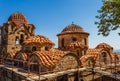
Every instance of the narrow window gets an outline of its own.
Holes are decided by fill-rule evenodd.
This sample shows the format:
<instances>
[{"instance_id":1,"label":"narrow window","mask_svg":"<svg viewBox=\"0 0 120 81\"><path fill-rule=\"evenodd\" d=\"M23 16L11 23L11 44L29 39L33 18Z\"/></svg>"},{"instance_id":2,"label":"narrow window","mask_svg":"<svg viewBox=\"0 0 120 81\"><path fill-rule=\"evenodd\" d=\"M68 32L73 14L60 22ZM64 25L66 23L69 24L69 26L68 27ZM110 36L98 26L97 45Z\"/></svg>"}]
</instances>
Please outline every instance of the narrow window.
<instances>
[{"instance_id":1,"label":"narrow window","mask_svg":"<svg viewBox=\"0 0 120 81\"><path fill-rule=\"evenodd\" d=\"M87 45L87 41L85 37L84 40L85 45Z\"/></svg>"},{"instance_id":2,"label":"narrow window","mask_svg":"<svg viewBox=\"0 0 120 81\"><path fill-rule=\"evenodd\" d=\"M62 47L64 47L64 37L61 42L62 43Z\"/></svg>"},{"instance_id":3,"label":"narrow window","mask_svg":"<svg viewBox=\"0 0 120 81\"><path fill-rule=\"evenodd\" d=\"M20 44L23 43L24 37L24 35L22 33L20 36Z\"/></svg>"},{"instance_id":4,"label":"narrow window","mask_svg":"<svg viewBox=\"0 0 120 81\"><path fill-rule=\"evenodd\" d=\"M48 47L45 47L45 50L48 51Z\"/></svg>"},{"instance_id":5,"label":"narrow window","mask_svg":"<svg viewBox=\"0 0 120 81\"><path fill-rule=\"evenodd\" d=\"M76 38L72 38L72 41L75 42L78 40Z\"/></svg>"},{"instance_id":6,"label":"narrow window","mask_svg":"<svg viewBox=\"0 0 120 81\"><path fill-rule=\"evenodd\" d=\"M19 38L17 36L16 38L15 41L16 39L16 44L19 44Z\"/></svg>"}]
</instances>

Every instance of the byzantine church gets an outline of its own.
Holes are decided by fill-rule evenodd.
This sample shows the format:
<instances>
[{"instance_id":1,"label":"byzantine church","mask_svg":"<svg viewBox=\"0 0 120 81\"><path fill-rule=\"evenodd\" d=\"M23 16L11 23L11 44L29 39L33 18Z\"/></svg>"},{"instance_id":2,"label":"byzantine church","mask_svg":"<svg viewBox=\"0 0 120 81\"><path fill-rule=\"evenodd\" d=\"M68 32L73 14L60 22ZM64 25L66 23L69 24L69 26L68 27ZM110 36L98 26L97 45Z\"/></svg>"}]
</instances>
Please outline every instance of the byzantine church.
<instances>
[{"instance_id":1,"label":"byzantine church","mask_svg":"<svg viewBox=\"0 0 120 81\"><path fill-rule=\"evenodd\" d=\"M0 50L1 52L0 57L5 59L4 62L5 63L11 65L13 60L14 60L14 66L21 67L25 69L28 67L27 63L25 62L30 62L30 71L33 72L38 72L39 68L41 73L42 72L57 71L62 71L70 69L72 69L80 67L92 67L93 63L96 67L98 65L105 66L115 60L115 55L118 61L119 59L120 61L120 55L114 52L113 51L113 47L108 44L103 42L104 43L97 44L95 48L89 48L88 42L89 36L90 34L87 32L80 26L73 23L69 25L67 25L58 35L57 33L58 41L58 48L53 47L56 45L50 39L45 36L39 35L35 35L34 30L36 29L35 28L34 24L31 24L29 23L24 15L18 12L14 13L13 13L4 24L0 27L1 31L1 45ZM40 63L40 67L38 67L37 63Z\"/></svg>"}]
</instances>

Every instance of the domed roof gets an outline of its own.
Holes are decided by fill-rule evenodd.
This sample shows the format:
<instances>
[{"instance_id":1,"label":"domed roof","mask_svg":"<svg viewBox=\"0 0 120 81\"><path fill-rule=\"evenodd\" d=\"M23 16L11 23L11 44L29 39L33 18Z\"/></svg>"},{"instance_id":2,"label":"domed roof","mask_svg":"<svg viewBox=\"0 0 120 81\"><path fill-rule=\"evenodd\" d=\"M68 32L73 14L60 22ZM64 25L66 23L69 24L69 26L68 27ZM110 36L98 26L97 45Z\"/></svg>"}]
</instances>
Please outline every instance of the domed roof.
<instances>
[{"instance_id":1,"label":"domed roof","mask_svg":"<svg viewBox=\"0 0 120 81\"><path fill-rule=\"evenodd\" d=\"M99 49L101 48L105 48L112 49L114 48L109 45L110 44L104 43L101 43L95 47Z\"/></svg>"},{"instance_id":2,"label":"domed roof","mask_svg":"<svg viewBox=\"0 0 120 81\"><path fill-rule=\"evenodd\" d=\"M72 24L69 25L63 29L61 33L74 32L84 32L83 28L77 25L72 23Z\"/></svg>"},{"instance_id":3,"label":"domed roof","mask_svg":"<svg viewBox=\"0 0 120 81\"><path fill-rule=\"evenodd\" d=\"M18 25L19 24L27 24L28 23L26 17L22 14L18 12L15 13L14 13L8 18L8 22L13 22Z\"/></svg>"},{"instance_id":4,"label":"domed roof","mask_svg":"<svg viewBox=\"0 0 120 81\"><path fill-rule=\"evenodd\" d=\"M54 44L54 43L44 36L38 35L36 36L32 36L27 39L22 43L26 45L28 44L35 43L36 43L40 45L48 44L53 46Z\"/></svg>"}]
</instances>

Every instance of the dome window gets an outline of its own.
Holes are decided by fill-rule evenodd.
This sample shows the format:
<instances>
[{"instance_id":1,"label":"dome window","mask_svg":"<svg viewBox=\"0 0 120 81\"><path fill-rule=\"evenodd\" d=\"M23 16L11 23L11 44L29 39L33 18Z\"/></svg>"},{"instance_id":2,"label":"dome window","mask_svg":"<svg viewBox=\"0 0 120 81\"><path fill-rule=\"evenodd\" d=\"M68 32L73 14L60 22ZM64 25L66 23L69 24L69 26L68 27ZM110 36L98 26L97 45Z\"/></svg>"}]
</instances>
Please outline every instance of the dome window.
<instances>
[{"instance_id":1,"label":"dome window","mask_svg":"<svg viewBox=\"0 0 120 81\"><path fill-rule=\"evenodd\" d=\"M61 44L63 48L64 46L64 37L61 41Z\"/></svg>"},{"instance_id":2,"label":"dome window","mask_svg":"<svg viewBox=\"0 0 120 81\"><path fill-rule=\"evenodd\" d=\"M48 51L48 47L45 47L45 50Z\"/></svg>"},{"instance_id":3,"label":"dome window","mask_svg":"<svg viewBox=\"0 0 120 81\"><path fill-rule=\"evenodd\" d=\"M75 42L78 40L76 38L72 38L72 41Z\"/></svg>"},{"instance_id":4,"label":"dome window","mask_svg":"<svg viewBox=\"0 0 120 81\"><path fill-rule=\"evenodd\" d=\"M24 37L24 35L22 33L20 36L20 44L23 43Z\"/></svg>"}]
</instances>

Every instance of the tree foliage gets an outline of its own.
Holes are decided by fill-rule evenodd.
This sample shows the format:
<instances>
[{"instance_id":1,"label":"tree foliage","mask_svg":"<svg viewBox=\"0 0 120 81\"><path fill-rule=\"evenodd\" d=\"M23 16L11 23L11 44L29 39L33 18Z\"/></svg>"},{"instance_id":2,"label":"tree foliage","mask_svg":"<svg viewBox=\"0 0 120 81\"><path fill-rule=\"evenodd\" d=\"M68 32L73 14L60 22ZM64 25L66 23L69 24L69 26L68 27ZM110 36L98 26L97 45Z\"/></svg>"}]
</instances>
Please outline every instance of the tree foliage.
<instances>
[{"instance_id":1,"label":"tree foliage","mask_svg":"<svg viewBox=\"0 0 120 81\"><path fill-rule=\"evenodd\" d=\"M119 27L120 29L120 0L102 0L103 4L100 10L98 10L99 15L98 15L95 17L99 20L94 23L96 24L98 28L98 33L99 31L98 35L102 34L104 36L108 36L110 32L110 31L117 30ZM119 31L118 34L120 35Z\"/></svg>"}]
</instances>

